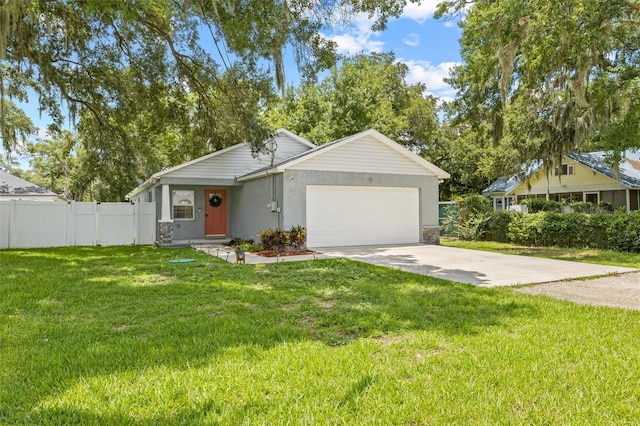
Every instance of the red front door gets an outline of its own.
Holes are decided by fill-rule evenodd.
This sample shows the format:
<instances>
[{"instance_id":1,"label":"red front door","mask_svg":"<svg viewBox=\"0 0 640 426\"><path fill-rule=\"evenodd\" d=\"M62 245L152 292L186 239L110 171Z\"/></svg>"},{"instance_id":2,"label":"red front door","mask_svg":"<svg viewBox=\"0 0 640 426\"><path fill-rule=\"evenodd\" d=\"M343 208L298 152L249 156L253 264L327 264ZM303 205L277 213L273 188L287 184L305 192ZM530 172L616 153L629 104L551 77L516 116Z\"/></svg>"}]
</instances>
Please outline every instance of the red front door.
<instances>
[{"instance_id":1,"label":"red front door","mask_svg":"<svg viewBox=\"0 0 640 426\"><path fill-rule=\"evenodd\" d=\"M209 236L214 235L226 236L227 232L227 194L226 190L218 189L205 189L205 235Z\"/></svg>"}]
</instances>

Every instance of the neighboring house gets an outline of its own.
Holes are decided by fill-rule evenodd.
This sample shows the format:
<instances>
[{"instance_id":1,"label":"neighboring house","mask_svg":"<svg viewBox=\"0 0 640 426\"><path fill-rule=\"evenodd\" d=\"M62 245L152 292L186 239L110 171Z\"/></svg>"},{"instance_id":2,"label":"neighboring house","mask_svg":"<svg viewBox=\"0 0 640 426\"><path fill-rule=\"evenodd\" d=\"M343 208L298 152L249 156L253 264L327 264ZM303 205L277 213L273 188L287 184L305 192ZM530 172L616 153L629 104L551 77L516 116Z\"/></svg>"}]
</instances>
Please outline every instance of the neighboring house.
<instances>
[{"instance_id":1,"label":"neighboring house","mask_svg":"<svg viewBox=\"0 0 640 426\"><path fill-rule=\"evenodd\" d=\"M286 130L281 129L275 132L276 147L271 155L265 154L254 157L248 144L241 143L157 173L126 196L132 201L156 201L159 243L168 244L177 240L192 240L210 237L256 238L259 230L281 228L286 229L299 224L308 230L307 246L314 247L431 242L436 244L439 238L438 211L439 182L449 177L447 173L378 132L369 130L318 147Z\"/></svg>"},{"instance_id":2,"label":"neighboring house","mask_svg":"<svg viewBox=\"0 0 640 426\"><path fill-rule=\"evenodd\" d=\"M50 201L63 200L65 199L52 192L44 188L2 170L0 170L0 201L7 200Z\"/></svg>"},{"instance_id":3,"label":"neighboring house","mask_svg":"<svg viewBox=\"0 0 640 426\"><path fill-rule=\"evenodd\" d=\"M627 151L619 166L619 178L615 176L613 168L607 158L610 153L604 152L580 153L571 153L563 157L562 165L555 164L549 169L545 169L541 162L534 164L527 179L521 179L515 176L510 178L500 178L482 192L484 196L491 198L495 210L502 210L531 197L544 197L550 200L561 201L565 199L595 203L608 202L617 207L624 206L628 212L640 209L640 153Z\"/></svg>"}]
</instances>

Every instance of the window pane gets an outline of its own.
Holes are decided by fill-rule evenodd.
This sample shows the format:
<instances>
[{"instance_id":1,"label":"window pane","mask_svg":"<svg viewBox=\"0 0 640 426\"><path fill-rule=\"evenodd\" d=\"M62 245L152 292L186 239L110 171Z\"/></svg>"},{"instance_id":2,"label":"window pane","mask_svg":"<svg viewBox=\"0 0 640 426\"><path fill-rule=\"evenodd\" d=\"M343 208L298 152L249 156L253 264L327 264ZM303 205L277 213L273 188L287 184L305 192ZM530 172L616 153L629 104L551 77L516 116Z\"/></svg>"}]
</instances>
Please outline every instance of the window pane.
<instances>
[{"instance_id":1,"label":"window pane","mask_svg":"<svg viewBox=\"0 0 640 426\"><path fill-rule=\"evenodd\" d=\"M177 190L172 192L173 219L193 219L194 215L194 191L186 190Z\"/></svg>"},{"instance_id":2,"label":"window pane","mask_svg":"<svg viewBox=\"0 0 640 426\"><path fill-rule=\"evenodd\" d=\"M176 190L178 191L173 191L172 204L175 205L194 205L194 195L193 191L182 191Z\"/></svg>"},{"instance_id":3,"label":"window pane","mask_svg":"<svg viewBox=\"0 0 640 426\"><path fill-rule=\"evenodd\" d=\"M173 208L173 218L176 219L192 219L193 217L193 206L174 205Z\"/></svg>"}]
</instances>

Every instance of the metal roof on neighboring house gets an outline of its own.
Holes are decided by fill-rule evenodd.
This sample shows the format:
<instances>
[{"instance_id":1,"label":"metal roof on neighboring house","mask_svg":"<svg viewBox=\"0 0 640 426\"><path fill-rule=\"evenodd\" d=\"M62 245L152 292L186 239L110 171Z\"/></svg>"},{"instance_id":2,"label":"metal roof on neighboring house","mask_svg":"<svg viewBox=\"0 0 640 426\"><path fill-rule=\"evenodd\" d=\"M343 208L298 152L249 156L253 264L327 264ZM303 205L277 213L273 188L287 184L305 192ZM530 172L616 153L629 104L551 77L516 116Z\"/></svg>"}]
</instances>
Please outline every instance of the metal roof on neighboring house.
<instances>
[{"instance_id":1,"label":"metal roof on neighboring house","mask_svg":"<svg viewBox=\"0 0 640 426\"><path fill-rule=\"evenodd\" d=\"M631 189L640 189L640 150L626 150L624 154L619 166L619 179L616 179L611 164L611 157L612 153L609 151L602 151L586 153L580 153L574 152L565 156L578 163L612 179L617 180L623 185ZM493 182L489 187L482 191L483 196L489 196L493 193L502 193L507 194L513 190L522 183L522 177L515 175L509 178L502 177ZM531 167L527 175L530 175L538 170L542 165L542 161L536 161Z\"/></svg>"},{"instance_id":2,"label":"metal roof on neighboring house","mask_svg":"<svg viewBox=\"0 0 640 426\"><path fill-rule=\"evenodd\" d=\"M48 190L47 189L11 174L0 169L0 196L6 196L10 195L21 196L56 196L57 194Z\"/></svg>"},{"instance_id":3,"label":"metal roof on neighboring house","mask_svg":"<svg viewBox=\"0 0 640 426\"><path fill-rule=\"evenodd\" d=\"M488 197L493 193L509 193L522 183L522 176L530 176L541 168L544 162L538 160L528 164L521 164L521 173L508 178L505 176L499 178L482 191L482 195Z\"/></svg>"},{"instance_id":4,"label":"metal roof on neighboring house","mask_svg":"<svg viewBox=\"0 0 640 426\"><path fill-rule=\"evenodd\" d=\"M489 196L493 193L505 193L509 192L519 185L522 181L516 176L509 177L511 178L502 177L493 182L490 186L483 190L482 193L485 196Z\"/></svg>"},{"instance_id":5,"label":"metal roof on neighboring house","mask_svg":"<svg viewBox=\"0 0 640 426\"><path fill-rule=\"evenodd\" d=\"M619 165L619 180L622 185L631 188L640 188L640 152L633 150L627 150L624 154L623 158ZM616 179L610 162L611 152L599 151L601 152L583 153L569 153L567 156L571 159L593 170L613 179Z\"/></svg>"}]
</instances>

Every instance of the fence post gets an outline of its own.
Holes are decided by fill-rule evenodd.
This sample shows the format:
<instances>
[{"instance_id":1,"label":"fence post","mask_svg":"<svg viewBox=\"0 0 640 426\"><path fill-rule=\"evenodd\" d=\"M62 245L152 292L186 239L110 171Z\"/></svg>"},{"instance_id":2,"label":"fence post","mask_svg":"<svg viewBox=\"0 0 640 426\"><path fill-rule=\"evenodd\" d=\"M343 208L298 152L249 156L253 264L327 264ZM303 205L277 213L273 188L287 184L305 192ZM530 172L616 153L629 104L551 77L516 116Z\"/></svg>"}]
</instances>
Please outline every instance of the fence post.
<instances>
[{"instance_id":1,"label":"fence post","mask_svg":"<svg viewBox=\"0 0 640 426\"><path fill-rule=\"evenodd\" d=\"M138 201L134 201L136 202L133 202L134 206L134 210L133 213L134 217L133 226L134 227L133 231L134 235L133 244L136 245L138 244L139 230L140 207Z\"/></svg>"},{"instance_id":2,"label":"fence post","mask_svg":"<svg viewBox=\"0 0 640 426\"><path fill-rule=\"evenodd\" d=\"M8 248L15 248L16 244L15 240L16 234L15 230L16 228L15 218L16 216L16 206L17 200L10 200L9 219L9 241ZM10 232L12 228L15 232Z\"/></svg>"},{"instance_id":3,"label":"fence post","mask_svg":"<svg viewBox=\"0 0 640 426\"><path fill-rule=\"evenodd\" d=\"M69 246L76 246L75 224L76 218L76 212L75 203L72 201L67 201L66 218L66 245Z\"/></svg>"},{"instance_id":4,"label":"fence post","mask_svg":"<svg viewBox=\"0 0 640 426\"><path fill-rule=\"evenodd\" d=\"M100 222L101 224L100 211L100 202L95 202L94 200L95 215L95 219L96 223L95 228L95 243L96 247L101 245L100 241L101 231Z\"/></svg>"},{"instance_id":5,"label":"fence post","mask_svg":"<svg viewBox=\"0 0 640 426\"><path fill-rule=\"evenodd\" d=\"M2 202L0 205L0 249L4 249L9 248L10 229L10 222L9 224L10 216L10 204Z\"/></svg>"}]
</instances>

